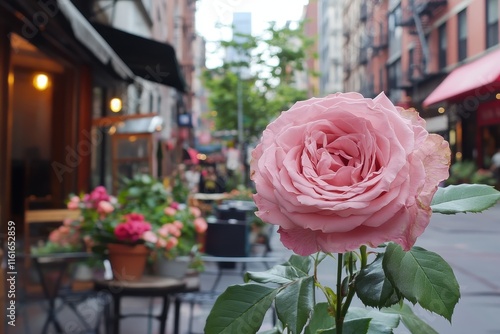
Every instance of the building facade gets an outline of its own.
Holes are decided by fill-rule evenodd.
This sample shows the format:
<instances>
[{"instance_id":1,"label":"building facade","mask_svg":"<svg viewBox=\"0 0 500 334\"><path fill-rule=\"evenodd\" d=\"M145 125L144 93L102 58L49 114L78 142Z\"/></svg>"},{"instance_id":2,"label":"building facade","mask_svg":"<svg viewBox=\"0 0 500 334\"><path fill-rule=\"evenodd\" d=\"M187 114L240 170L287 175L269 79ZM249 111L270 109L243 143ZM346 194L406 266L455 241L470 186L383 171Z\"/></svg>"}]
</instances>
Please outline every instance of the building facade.
<instances>
[{"instance_id":1,"label":"building facade","mask_svg":"<svg viewBox=\"0 0 500 334\"><path fill-rule=\"evenodd\" d=\"M343 57L342 50L344 22L343 18L343 8L344 2L341 0L317 0L318 20L318 32L319 36L318 41L319 67L319 91L320 95L325 95L337 92L343 91L345 82L343 82L343 66L349 67L349 63Z\"/></svg>"},{"instance_id":2,"label":"building facade","mask_svg":"<svg viewBox=\"0 0 500 334\"><path fill-rule=\"evenodd\" d=\"M396 104L404 107L417 109L426 120L428 130L443 135L452 145L453 161L472 160L480 167L488 169L491 157L500 143L500 72L499 19L500 11L497 0L375 0L359 2L344 2L344 90L359 91L369 98L383 92Z\"/></svg>"},{"instance_id":3,"label":"building facade","mask_svg":"<svg viewBox=\"0 0 500 334\"><path fill-rule=\"evenodd\" d=\"M318 30L319 26L318 15L318 0L311 0L304 7L302 18L304 22L303 32L305 37L313 40L314 42L313 46L307 51L305 65L307 72L305 76L305 88L307 91L309 97L314 97L319 96L320 91L319 88L320 77L319 64L319 58L317 54L318 46Z\"/></svg>"},{"instance_id":4,"label":"building facade","mask_svg":"<svg viewBox=\"0 0 500 334\"><path fill-rule=\"evenodd\" d=\"M171 138L179 138L177 113L190 111L190 80L181 73L191 67L189 51L183 50L183 61L179 65L175 49L169 42L177 28L182 30L177 37L189 45L193 38L187 39L184 34L192 33L189 27L194 24L186 13L185 24L171 29L167 25L173 18L174 11L169 9L170 2L166 0L125 2L120 0L110 7L99 1L58 0L44 1L6 0L0 3L0 148L1 155L0 182L2 192L0 199L0 217L2 221L15 220L22 222L26 199L30 197L49 197L53 206L62 206L69 193L87 192L91 186L104 185L110 188L115 185L110 177L132 172L143 171L157 174L166 158L163 142ZM177 5L194 11L194 3L179 0ZM121 108L109 105L113 97L121 100ZM22 235L21 223L17 234ZM123 141L113 140L121 136ZM117 152L126 152L120 157Z\"/></svg>"}]
</instances>

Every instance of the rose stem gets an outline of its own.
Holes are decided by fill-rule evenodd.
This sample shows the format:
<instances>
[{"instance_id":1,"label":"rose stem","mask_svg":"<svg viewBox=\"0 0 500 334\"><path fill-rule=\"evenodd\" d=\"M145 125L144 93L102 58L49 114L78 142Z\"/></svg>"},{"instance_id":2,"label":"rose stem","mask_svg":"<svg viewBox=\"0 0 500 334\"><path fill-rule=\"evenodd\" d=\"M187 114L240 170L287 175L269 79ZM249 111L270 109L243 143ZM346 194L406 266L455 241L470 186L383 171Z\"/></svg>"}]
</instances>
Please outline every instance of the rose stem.
<instances>
[{"instance_id":1,"label":"rose stem","mask_svg":"<svg viewBox=\"0 0 500 334\"><path fill-rule=\"evenodd\" d=\"M338 253L338 257L337 280L337 302L335 322L336 322L336 333L338 334L342 334L343 325L342 310L342 302L343 298L342 293L342 277L343 259L343 255L342 253Z\"/></svg>"}]
</instances>

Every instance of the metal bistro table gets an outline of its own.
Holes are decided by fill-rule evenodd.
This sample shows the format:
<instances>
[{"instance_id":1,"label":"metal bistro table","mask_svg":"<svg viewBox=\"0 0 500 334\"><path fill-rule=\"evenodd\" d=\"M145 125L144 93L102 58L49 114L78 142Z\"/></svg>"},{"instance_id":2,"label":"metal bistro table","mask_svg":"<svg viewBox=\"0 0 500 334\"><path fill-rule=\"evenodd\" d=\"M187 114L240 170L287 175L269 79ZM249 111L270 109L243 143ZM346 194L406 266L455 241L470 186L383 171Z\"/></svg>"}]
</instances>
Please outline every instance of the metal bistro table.
<instances>
[{"instance_id":1,"label":"metal bistro table","mask_svg":"<svg viewBox=\"0 0 500 334\"><path fill-rule=\"evenodd\" d=\"M95 280L95 290L109 293L113 301L113 309L111 318L111 322L107 319L106 327L109 334L109 325L112 325L111 332L115 334L120 334L119 325L121 319L127 317L153 317L160 321L160 329L158 333L165 334L167 316L170 298L174 294L185 291L186 285L185 281L176 279L156 276L144 276L138 281L110 280ZM122 297L159 297L163 298L163 303L161 313L157 315L143 313L125 314L121 314L121 301ZM109 308L105 308L105 313L107 317L109 316Z\"/></svg>"},{"instance_id":2,"label":"metal bistro table","mask_svg":"<svg viewBox=\"0 0 500 334\"><path fill-rule=\"evenodd\" d=\"M60 298L64 305L68 306L78 318L85 328L86 331L96 332L96 329L92 329L83 316L79 313L77 308L70 298L71 293L63 293L63 289L62 284L66 273L70 264L83 261L92 257L92 253L80 252L75 252L71 253L57 253L40 255L32 254L28 255L32 262L39 277L43 293L48 302L48 314L41 333L47 333L50 324L53 324L57 333L63 333L64 331L57 317L56 299ZM55 277L49 280L46 276L47 271L55 273ZM69 278L70 284L72 281L72 273L70 273Z\"/></svg>"}]
</instances>

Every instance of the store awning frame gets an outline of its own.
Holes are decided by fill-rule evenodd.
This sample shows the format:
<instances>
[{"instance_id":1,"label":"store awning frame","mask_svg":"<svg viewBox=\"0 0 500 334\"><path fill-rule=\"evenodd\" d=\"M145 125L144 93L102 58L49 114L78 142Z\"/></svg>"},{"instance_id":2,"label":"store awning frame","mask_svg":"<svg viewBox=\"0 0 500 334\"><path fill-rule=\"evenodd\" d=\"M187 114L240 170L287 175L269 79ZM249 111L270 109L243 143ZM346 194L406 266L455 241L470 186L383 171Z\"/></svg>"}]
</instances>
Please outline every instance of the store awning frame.
<instances>
[{"instance_id":1,"label":"store awning frame","mask_svg":"<svg viewBox=\"0 0 500 334\"><path fill-rule=\"evenodd\" d=\"M111 67L114 72L122 79L129 82L135 81L137 77L174 88L181 92L187 92L187 86L180 67L176 57L175 49L169 44L142 37L99 23L90 23L73 4L70 0L57 0L58 7L70 24L76 39L90 50L100 62Z\"/></svg>"},{"instance_id":2,"label":"store awning frame","mask_svg":"<svg viewBox=\"0 0 500 334\"><path fill-rule=\"evenodd\" d=\"M187 87L180 66L177 60L175 49L169 44L160 42L123 31L110 26L97 23L93 23L93 26L127 65L132 71L136 75L149 81L173 87L182 92L187 92Z\"/></svg>"},{"instance_id":3,"label":"store awning frame","mask_svg":"<svg viewBox=\"0 0 500 334\"><path fill-rule=\"evenodd\" d=\"M484 95L488 92L493 93L500 89L500 48L498 48L469 63L463 65L453 70L434 90L423 102L424 107L447 101L455 101L466 98L470 96L484 99Z\"/></svg>"},{"instance_id":4,"label":"store awning frame","mask_svg":"<svg viewBox=\"0 0 500 334\"><path fill-rule=\"evenodd\" d=\"M113 49L73 4L70 0L58 0L57 3L59 9L68 20L70 24L76 39L88 48L102 64L110 64L113 70L118 76L124 80L133 82L134 74L130 68L126 65Z\"/></svg>"}]
</instances>

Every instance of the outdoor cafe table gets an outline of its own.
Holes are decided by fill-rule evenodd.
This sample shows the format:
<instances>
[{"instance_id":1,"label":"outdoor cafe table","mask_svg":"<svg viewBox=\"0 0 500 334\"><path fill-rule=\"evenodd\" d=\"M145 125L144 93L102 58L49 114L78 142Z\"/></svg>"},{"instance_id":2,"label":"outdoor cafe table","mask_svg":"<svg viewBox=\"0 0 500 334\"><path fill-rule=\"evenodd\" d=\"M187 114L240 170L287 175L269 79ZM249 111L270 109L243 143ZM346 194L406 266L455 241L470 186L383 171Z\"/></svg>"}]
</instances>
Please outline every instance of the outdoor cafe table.
<instances>
[{"instance_id":1,"label":"outdoor cafe table","mask_svg":"<svg viewBox=\"0 0 500 334\"><path fill-rule=\"evenodd\" d=\"M47 333L50 324L53 324L57 333L64 333L63 329L57 317L56 299L60 298L63 303L70 308L79 319L87 331L94 331L72 302L70 298L71 293L63 293L63 284L64 278L70 264L83 261L92 257L92 253L82 252L70 252L66 253L38 254L29 254L28 256L31 260L38 275L44 296L48 302L48 315L41 333ZM56 274L50 280L46 274L48 272ZM69 279L71 283L73 275L70 272ZM22 258L27 255L21 255Z\"/></svg>"},{"instance_id":2,"label":"outdoor cafe table","mask_svg":"<svg viewBox=\"0 0 500 334\"><path fill-rule=\"evenodd\" d=\"M127 317L153 317L160 321L160 329L158 333L164 334L166 329L166 322L170 298L174 294L186 291L186 281L171 278L156 276L143 276L140 280L136 281L112 280L95 280L94 290L109 293L113 301L113 311L110 319L106 319L106 326L112 325L112 333L116 334L120 334L120 319ZM122 314L121 309L121 301L122 297L159 297L163 298L162 310L159 315L153 315L150 313L126 314ZM109 308L105 308L105 314L109 317Z\"/></svg>"}]
</instances>

